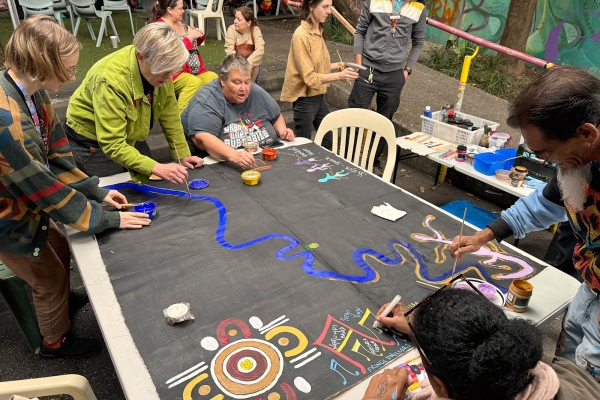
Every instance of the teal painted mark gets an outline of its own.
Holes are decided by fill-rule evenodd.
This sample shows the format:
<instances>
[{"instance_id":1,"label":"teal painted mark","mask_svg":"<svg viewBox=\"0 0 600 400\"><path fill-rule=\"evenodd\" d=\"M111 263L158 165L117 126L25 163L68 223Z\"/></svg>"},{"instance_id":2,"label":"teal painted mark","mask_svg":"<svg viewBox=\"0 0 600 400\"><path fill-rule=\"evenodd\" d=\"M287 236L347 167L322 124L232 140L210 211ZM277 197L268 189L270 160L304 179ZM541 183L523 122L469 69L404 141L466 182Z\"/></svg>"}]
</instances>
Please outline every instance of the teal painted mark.
<instances>
[{"instance_id":1,"label":"teal painted mark","mask_svg":"<svg viewBox=\"0 0 600 400\"><path fill-rule=\"evenodd\" d=\"M534 56L558 64L574 65L585 69L600 78L600 52L597 45L600 40L600 0L582 0L576 1L554 0L538 0L531 30L528 38L526 52ZM426 3L428 17L468 32L484 39L499 43L505 26L510 0L431 0ZM428 25L426 33L426 40L441 44L446 44L449 34Z\"/></svg>"}]
</instances>

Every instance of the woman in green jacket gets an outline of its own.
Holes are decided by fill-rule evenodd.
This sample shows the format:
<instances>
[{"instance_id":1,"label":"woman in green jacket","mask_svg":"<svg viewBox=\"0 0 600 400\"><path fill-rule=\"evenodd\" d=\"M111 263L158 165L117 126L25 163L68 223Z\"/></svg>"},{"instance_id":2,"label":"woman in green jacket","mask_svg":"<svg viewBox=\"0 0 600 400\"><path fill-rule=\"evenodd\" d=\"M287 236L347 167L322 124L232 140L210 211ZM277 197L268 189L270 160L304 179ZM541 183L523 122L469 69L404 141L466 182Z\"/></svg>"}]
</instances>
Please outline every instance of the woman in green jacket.
<instances>
[{"instance_id":1,"label":"woman in green jacket","mask_svg":"<svg viewBox=\"0 0 600 400\"><path fill-rule=\"evenodd\" d=\"M106 176L129 171L134 182L145 183L152 174L176 184L184 183L188 173L183 166L193 169L202 165L203 159L191 155L185 140L171 78L180 71L189 54L177 34L165 23L148 24L136 34L133 46L128 46L103 58L92 67L70 101L67 112L66 130L78 167L89 175ZM173 159L182 163L161 164L153 159L146 141L150 130L159 121L170 148Z\"/></svg>"}]
</instances>

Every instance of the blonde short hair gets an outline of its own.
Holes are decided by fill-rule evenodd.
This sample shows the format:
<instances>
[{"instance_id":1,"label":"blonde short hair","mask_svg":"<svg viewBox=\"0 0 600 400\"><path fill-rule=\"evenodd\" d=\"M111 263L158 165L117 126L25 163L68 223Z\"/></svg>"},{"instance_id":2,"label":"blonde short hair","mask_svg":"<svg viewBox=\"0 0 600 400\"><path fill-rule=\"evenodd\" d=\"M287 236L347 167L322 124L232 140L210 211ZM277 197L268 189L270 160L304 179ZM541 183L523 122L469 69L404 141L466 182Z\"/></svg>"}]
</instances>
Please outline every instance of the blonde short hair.
<instances>
[{"instance_id":1,"label":"blonde short hair","mask_svg":"<svg viewBox=\"0 0 600 400\"><path fill-rule=\"evenodd\" d=\"M59 25L52 17L44 15L37 15L26 19L14 31L5 48L5 65L7 69L11 68L25 74L29 79L42 82L55 78L62 83L70 81L72 74L65 66L62 59L69 57L79 52L82 44L68 31Z\"/></svg>"},{"instance_id":2,"label":"blonde short hair","mask_svg":"<svg viewBox=\"0 0 600 400\"><path fill-rule=\"evenodd\" d=\"M189 57L189 53L176 31L164 22L152 23L145 26L134 36L134 47L150 65L152 74L161 74L180 71Z\"/></svg>"}]
</instances>

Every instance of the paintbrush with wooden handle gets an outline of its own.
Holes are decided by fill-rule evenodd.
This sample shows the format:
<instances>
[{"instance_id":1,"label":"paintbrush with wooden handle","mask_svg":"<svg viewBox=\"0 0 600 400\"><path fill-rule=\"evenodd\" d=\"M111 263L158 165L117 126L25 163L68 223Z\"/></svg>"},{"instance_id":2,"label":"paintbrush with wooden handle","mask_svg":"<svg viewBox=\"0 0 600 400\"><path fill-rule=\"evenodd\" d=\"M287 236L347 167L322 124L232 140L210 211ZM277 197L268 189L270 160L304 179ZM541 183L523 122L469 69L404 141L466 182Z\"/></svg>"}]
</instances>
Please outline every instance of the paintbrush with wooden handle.
<instances>
[{"instance_id":1,"label":"paintbrush with wooden handle","mask_svg":"<svg viewBox=\"0 0 600 400\"><path fill-rule=\"evenodd\" d=\"M465 222L467 210L467 208L465 208L460 231L457 252L460 248L463 232L463 230ZM457 256L454 261L454 263L451 276L450 281L454 278L455 272L455 270L458 260Z\"/></svg>"}]
</instances>

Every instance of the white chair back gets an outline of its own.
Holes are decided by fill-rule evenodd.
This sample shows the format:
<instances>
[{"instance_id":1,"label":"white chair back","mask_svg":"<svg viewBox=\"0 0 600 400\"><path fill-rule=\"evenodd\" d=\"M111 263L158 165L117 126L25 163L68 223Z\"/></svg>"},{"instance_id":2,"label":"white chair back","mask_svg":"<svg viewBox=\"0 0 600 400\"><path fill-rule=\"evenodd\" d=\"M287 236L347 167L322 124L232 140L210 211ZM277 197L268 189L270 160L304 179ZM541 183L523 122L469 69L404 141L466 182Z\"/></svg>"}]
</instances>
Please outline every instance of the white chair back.
<instances>
[{"instance_id":1,"label":"white chair back","mask_svg":"<svg viewBox=\"0 0 600 400\"><path fill-rule=\"evenodd\" d=\"M18 3L23 9L25 15L31 15L40 14L54 16L53 1L51 0L23 0Z\"/></svg>"},{"instance_id":2,"label":"white chair back","mask_svg":"<svg viewBox=\"0 0 600 400\"><path fill-rule=\"evenodd\" d=\"M395 142L396 136L394 126L390 120L371 110L355 108L348 108L329 113L322 121L314 141L320 145L326 133L332 130L332 151L339 156L373 173L373 167L377 147L380 140L386 140L388 149L387 160L382 179L390 183L392 176L396 158L396 146Z\"/></svg>"},{"instance_id":3,"label":"white chair back","mask_svg":"<svg viewBox=\"0 0 600 400\"><path fill-rule=\"evenodd\" d=\"M85 16L90 17L101 17L97 14L93 0L69 0L72 6L77 14L83 17Z\"/></svg>"}]
</instances>

